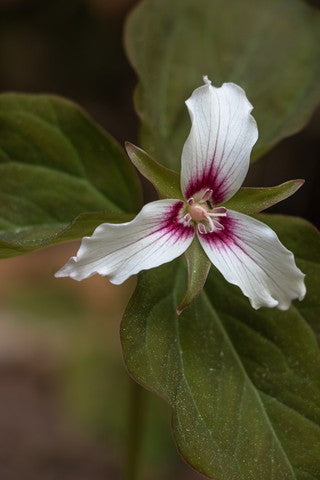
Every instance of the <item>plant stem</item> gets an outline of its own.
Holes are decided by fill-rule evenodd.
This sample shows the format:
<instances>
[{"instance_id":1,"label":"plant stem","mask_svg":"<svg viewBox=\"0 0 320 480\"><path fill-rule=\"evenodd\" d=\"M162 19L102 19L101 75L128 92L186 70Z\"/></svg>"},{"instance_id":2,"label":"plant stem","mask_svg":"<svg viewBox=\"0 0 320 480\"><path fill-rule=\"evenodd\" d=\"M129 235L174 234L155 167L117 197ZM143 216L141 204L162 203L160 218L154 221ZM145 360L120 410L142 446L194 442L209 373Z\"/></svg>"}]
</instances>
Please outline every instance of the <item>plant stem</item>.
<instances>
[{"instance_id":1,"label":"plant stem","mask_svg":"<svg viewBox=\"0 0 320 480\"><path fill-rule=\"evenodd\" d=\"M139 480L139 470L142 445L144 424L145 396L143 388L138 384L130 379L130 384L128 418L127 444L126 453L126 461L124 475L124 480Z\"/></svg>"}]
</instances>

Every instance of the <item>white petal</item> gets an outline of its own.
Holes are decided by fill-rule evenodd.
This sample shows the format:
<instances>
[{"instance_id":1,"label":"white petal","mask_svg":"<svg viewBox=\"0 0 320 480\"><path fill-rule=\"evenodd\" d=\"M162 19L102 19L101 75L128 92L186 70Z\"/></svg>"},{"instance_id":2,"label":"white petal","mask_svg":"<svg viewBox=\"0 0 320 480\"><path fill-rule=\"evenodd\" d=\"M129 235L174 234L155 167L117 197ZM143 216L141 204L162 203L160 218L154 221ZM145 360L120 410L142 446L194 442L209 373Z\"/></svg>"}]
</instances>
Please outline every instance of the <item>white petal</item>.
<instances>
[{"instance_id":1,"label":"white petal","mask_svg":"<svg viewBox=\"0 0 320 480\"><path fill-rule=\"evenodd\" d=\"M277 307L281 310L287 310L290 306L292 300L298 298L302 301L306 292L304 281L304 275L296 266L293 254L282 245L274 231L263 223L246 215L228 210L227 217L218 219L224 226L224 230L202 235L198 234L199 239L208 257L230 283L237 285L248 298L253 308L257 309L263 306L270 307Z\"/></svg>"},{"instance_id":2,"label":"white petal","mask_svg":"<svg viewBox=\"0 0 320 480\"><path fill-rule=\"evenodd\" d=\"M206 78L206 84L196 89L186 102L192 122L190 134L183 147L182 158L181 188L187 200L201 190L211 189L213 193L212 199L214 204L218 204L230 198L241 186L248 170L251 150L258 137L256 122L250 114L253 108L247 98L243 89L232 83L225 83L219 89L212 86Z\"/></svg>"},{"instance_id":3,"label":"white petal","mask_svg":"<svg viewBox=\"0 0 320 480\"><path fill-rule=\"evenodd\" d=\"M180 218L184 202L177 200L160 200L145 205L139 214L131 222L120 224L113 224L105 223L98 226L91 237L84 237L76 257L72 257L61 270L56 273L57 278L68 276L79 281L96 273L109 277L110 281L115 284L120 284L132 275L142 270L149 269L170 261L179 256L189 247L194 236L194 228L184 224Z\"/></svg>"}]
</instances>

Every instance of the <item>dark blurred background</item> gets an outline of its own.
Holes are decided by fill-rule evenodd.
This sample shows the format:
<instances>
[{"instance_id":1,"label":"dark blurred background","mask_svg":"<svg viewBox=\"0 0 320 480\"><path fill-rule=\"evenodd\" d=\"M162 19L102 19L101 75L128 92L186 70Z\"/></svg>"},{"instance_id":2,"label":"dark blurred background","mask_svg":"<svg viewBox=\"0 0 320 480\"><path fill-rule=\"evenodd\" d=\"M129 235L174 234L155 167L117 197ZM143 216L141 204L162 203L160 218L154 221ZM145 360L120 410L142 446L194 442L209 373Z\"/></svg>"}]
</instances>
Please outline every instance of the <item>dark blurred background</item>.
<instances>
[{"instance_id":1,"label":"dark blurred background","mask_svg":"<svg viewBox=\"0 0 320 480\"><path fill-rule=\"evenodd\" d=\"M126 427L130 384L122 362L118 330L122 313L134 286L133 280L120 287L113 286L100 277L94 277L79 284L69 279L55 280L52 275L76 249L77 245L70 244L0 262L0 480L120 480L125 455ZM122 35L124 18L136 0L0 0L0 91L47 92L63 95L79 103L101 124L122 143L125 139L137 143L138 121L133 109L132 96L136 80L123 52ZM318 110L304 131L282 142L268 154L266 159L253 165L246 181L246 185L259 186L274 185L293 178L306 178L306 183L298 193L271 211L301 216L319 225L320 190L318 184L320 147L319 134L320 114ZM146 480L175 479L193 480L202 478L183 464L175 450L170 433L168 408L161 401L150 394L146 394L146 433L143 445L144 468L142 478ZM145 191L148 200L152 199L152 189L146 186Z\"/></svg>"}]
</instances>

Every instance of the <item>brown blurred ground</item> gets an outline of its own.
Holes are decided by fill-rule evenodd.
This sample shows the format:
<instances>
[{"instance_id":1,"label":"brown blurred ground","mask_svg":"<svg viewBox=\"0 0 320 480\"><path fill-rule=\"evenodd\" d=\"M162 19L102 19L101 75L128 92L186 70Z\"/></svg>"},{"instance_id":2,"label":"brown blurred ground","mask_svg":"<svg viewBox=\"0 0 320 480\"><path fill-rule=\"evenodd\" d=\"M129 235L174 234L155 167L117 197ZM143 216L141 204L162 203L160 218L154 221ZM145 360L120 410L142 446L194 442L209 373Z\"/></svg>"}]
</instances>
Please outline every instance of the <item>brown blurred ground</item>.
<instances>
[{"instance_id":1,"label":"brown blurred ground","mask_svg":"<svg viewBox=\"0 0 320 480\"><path fill-rule=\"evenodd\" d=\"M53 271L76 247L70 245L6 261L2 261L0 274L0 375L0 480L37 479L86 480L119 479L119 464L120 458L100 435L82 410L76 411L83 400L76 397L82 394L78 389L76 375L86 378L87 374L81 370L81 364L93 355L99 355L99 348L105 348L113 363L120 363L118 325L125 302L133 285L117 289L98 278L88 282L84 289L74 290L73 285L61 285L52 276ZM121 384L105 381L100 393L106 393L105 389L124 388ZM94 391L88 392L89 396L99 394L99 379L93 379ZM110 369L106 358L102 358L101 373ZM70 385L75 391L68 392ZM107 408L112 406L110 399Z\"/></svg>"},{"instance_id":2,"label":"brown blurred ground","mask_svg":"<svg viewBox=\"0 0 320 480\"><path fill-rule=\"evenodd\" d=\"M52 274L76 250L77 244L69 244L1 262L0 281L0 480L85 480L120 479L125 454L126 424L128 405L129 382L122 362L118 330L123 311L134 286L134 280L126 282L123 286L115 286L97 276L80 283L67 279L55 279ZM174 479L194 480L200 477L185 466L175 452L169 429L169 412L162 402L147 393L146 412L146 433L143 450L145 466L143 478L147 480Z\"/></svg>"}]
</instances>

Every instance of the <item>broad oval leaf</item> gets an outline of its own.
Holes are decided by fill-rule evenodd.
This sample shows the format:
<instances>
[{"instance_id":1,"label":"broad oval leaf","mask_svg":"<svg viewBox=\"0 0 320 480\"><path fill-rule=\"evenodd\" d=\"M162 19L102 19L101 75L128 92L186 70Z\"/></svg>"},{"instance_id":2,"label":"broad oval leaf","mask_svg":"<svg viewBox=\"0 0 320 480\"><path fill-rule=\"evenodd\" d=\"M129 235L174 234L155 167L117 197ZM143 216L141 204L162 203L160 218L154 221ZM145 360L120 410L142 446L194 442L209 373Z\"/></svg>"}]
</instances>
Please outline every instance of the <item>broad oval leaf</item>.
<instances>
[{"instance_id":1,"label":"broad oval leaf","mask_svg":"<svg viewBox=\"0 0 320 480\"><path fill-rule=\"evenodd\" d=\"M130 373L138 382L162 396L172 407L174 435L179 449L186 460L199 471L216 480L307 480L320 478L320 351L314 334L308 323L310 295L317 283L311 251L316 241L308 242L316 234L305 221L265 215L261 218L274 226L286 224L280 235L284 242L291 237L295 238L289 246L297 253L297 263L305 271L308 291L304 302L296 302L287 313L272 309L253 310L239 289L226 283L218 272L212 268L204 291L195 302L180 315L176 315L175 309L185 282L186 273L180 260L141 274L136 291L129 305L122 324L121 334L124 357ZM312 303L319 302L319 295Z\"/></svg>"},{"instance_id":2,"label":"broad oval leaf","mask_svg":"<svg viewBox=\"0 0 320 480\"><path fill-rule=\"evenodd\" d=\"M82 213L69 223L54 223L42 224L11 229L12 230L1 231L0 236L0 258L6 258L30 252L40 248L48 247L56 244L70 241L82 238L84 236L90 236L98 225L108 222L111 223L121 223L131 221L134 216L133 214L117 213L110 213L106 211L97 212Z\"/></svg>"},{"instance_id":3,"label":"broad oval leaf","mask_svg":"<svg viewBox=\"0 0 320 480\"><path fill-rule=\"evenodd\" d=\"M59 97L44 95L2 94L0 98L0 256L4 257L14 255L62 241L78 238L92 231L102 220L107 221L111 218L122 220L123 213L136 212L140 204L140 193L138 181L132 166L123 151L113 139L99 127L75 104ZM89 215L76 218L85 213Z\"/></svg>"},{"instance_id":4,"label":"broad oval leaf","mask_svg":"<svg viewBox=\"0 0 320 480\"><path fill-rule=\"evenodd\" d=\"M143 147L167 166L175 169L179 164L183 144L189 132L190 124L184 103L194 89L202 83L202 75L207 74L215 86L230 81L238 84L244 88L254 108L254 116L257 120L260 137L252 155L257 158L281 139L301 129L309 118L320 99L319 64L320 46L320 11L301 0L241 0L143 0L133 11L128 20L125 37L125 42L129 58L140 79L135 100L137 110L142 122Z\"/></svg>"}]
</instances>

